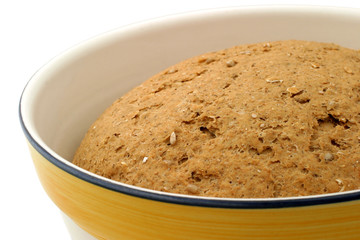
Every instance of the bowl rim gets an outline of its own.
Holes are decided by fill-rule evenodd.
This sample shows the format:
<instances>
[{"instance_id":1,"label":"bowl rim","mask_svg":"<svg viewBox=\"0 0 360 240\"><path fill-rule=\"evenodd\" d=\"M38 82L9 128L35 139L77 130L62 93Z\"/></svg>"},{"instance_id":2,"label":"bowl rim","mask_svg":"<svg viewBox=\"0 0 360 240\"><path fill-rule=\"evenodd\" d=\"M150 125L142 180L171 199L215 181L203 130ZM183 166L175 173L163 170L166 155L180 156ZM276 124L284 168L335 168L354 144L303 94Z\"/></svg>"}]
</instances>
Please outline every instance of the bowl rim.
<instances>
[{"instance_id":1,"label":"bowl rim","mask_svg":"<svg viewBox=\"0 0 360 240\"><path fill-rule=\"evenodd\" d=\"M30 79L25 86L21 95L18 107L18 113L21 127L28 141L35 150L41 154L44 158L57 167L72 175L89 183L120 193L132 196L156 201L183 205L218 208L253 209L261 209L284 208L309 206L338 203L359 200L360 198L360 189L342 192L325 194L293 197L269 198L232 198L206 197L163 192L134 186L115 181L95 174L81 168L73 164L69 161L63 158L50 149L36 134L28 123L23 113L24 105L24 97L28 91L29 87L41 74L42 70L57 62L59 58L65 57L70 53L74 51L81 51L82 45L91 45L106 39L114 33L120 31L125 31L130 28L140 28L144 25L155 24L160 21L171 20L179 21L202 14L219 14L231 10L251 10L260 13L267 13L276 10L278 14L288 10L295 10L299 13L304 11L323 12L325 8L331 14L342 15L351 13L360 19L360 9L339 7L332 7L301 5L261 5L263 6L230 7L211 9L199 10L166 16L139 22L115 29L111 31L100 34L72 47L55 57L37 71Z\"/></svg>"}]
</instances>

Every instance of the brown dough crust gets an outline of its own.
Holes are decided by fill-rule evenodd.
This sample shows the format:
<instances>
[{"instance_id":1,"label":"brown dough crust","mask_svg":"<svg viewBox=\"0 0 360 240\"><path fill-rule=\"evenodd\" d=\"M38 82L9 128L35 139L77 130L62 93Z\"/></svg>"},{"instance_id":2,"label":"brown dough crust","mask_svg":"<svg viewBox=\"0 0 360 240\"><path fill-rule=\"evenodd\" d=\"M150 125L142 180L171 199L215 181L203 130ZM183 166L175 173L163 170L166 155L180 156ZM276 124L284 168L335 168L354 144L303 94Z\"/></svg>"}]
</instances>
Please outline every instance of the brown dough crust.
<instances>
[{"instance_id":1,"label":"brown dough crust","mask_svg":"<svg viewBox=\"0 0 360 240\"><path fill-rule=\"evenodd\" d=\"M283 197L330 193L360 188L360 51L344 48L335 44L290 40L237 46L225 50L209 53L189 59L160 72L113 103L89 129L74 157L73 163L96 174L121 182L141 187L169 192L204 196L246 198Z\"/></svg>"}]
</instances>

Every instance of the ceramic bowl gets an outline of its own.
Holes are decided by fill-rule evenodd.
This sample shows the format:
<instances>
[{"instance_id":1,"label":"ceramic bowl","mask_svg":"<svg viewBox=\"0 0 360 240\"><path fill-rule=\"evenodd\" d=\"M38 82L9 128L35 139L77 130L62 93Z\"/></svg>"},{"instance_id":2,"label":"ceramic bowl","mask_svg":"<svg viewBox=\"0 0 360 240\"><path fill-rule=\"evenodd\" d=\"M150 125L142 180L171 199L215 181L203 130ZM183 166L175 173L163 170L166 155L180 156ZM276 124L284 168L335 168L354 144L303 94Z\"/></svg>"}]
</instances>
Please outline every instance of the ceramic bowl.
<instances>
[{"instance_id":1,"label":"ceramic bowl","mask_svg":"<svg viewBox=\"0 0 360 240\"><path fill-rule=\"evenodd\" d=\"M160 18L121 28L101 35L74 47L55 58L38 71L27 84L20 100L20 119L39 178L48 195L62 212L74 239L264 239L360 239L360 190L315 196L268 199L238 199L198 197L166 193L144 189L116 182L93 174L73 165L70 161L88 127L107 106L120 96L159 71L180 61L205 52L218 50L240 44L291 39L331 42L355 49L360 49L360 10L326 7L292 6L253 7L231 8L201 11Z\"/></svg>"}]
</instances>

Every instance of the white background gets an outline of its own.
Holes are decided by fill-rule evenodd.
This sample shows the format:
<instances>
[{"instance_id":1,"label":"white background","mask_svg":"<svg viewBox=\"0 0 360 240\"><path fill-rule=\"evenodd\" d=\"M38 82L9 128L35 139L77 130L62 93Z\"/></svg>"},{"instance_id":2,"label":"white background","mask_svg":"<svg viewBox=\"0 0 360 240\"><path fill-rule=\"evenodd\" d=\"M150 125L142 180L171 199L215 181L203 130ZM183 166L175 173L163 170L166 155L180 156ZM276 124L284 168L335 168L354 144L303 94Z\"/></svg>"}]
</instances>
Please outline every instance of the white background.
<instances>
[{"instance_id":1,"label":"white background","mask_svg":"<svg viewBox=\"0 0 360 240\"><path fill-rule=\"evenodd\" d=\"M1 87L0 98L1 110L0 139L1 153L0 176L0 238L7 239L66 240L71 239L64 225L58 209L50 200L43 190L37 178L18 119L18 103L22 90L32 74L53 57L70 47L93 36L115 28L160 16L196 10L220 7L273 4L298 4L352 7L360 8L360 1L318 1L314 0L290 1L255 1L208 0L204 1L190 0L163 1L157 0L148 1L144 0L116 1L103 0L93 1L76 0L42 1L38 0L22 1L0 0L0 71Z\"/></svg>"}]
</instances>

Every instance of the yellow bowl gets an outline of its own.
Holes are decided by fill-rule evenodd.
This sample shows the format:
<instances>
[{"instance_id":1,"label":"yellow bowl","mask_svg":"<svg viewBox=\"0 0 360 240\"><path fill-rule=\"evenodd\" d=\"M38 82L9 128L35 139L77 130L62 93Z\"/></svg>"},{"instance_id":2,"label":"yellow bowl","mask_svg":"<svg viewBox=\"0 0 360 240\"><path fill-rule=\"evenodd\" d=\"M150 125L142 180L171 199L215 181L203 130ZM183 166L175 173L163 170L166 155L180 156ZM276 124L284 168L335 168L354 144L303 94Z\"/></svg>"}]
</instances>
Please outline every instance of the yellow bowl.
<instances>
[{"instance_id":1,"label":"yellow bowl","mask_svg":"<svg viewBox=\"0 0 360 240\"><path fill-rule=\"evenodd\" d=\"M159 71L184 59L203 53L245 43L290 39L311 40L336 43L351 48L360 48L360 9L329 8L298 6L270 6L264 7L229 8L196 12L161 18L111 31L72 48L55 58L36 73L25 87L20 103L20 120L27 139L38 175L46 192L64 214L74 238L84 233L84 239L284 239L360 239L360 190L315 196L269 199L237 199L198 197L152 191L112 181L86 171L72 164L70 160L86 130L99 114L113 101L121 95Z\"/></svg>"}]
</instances>

